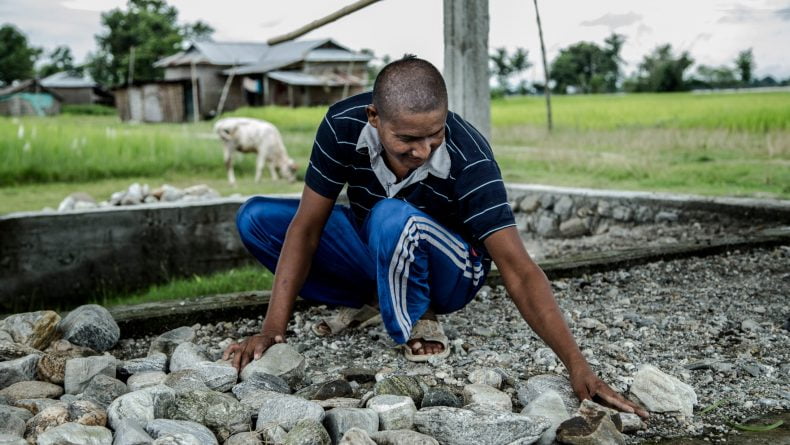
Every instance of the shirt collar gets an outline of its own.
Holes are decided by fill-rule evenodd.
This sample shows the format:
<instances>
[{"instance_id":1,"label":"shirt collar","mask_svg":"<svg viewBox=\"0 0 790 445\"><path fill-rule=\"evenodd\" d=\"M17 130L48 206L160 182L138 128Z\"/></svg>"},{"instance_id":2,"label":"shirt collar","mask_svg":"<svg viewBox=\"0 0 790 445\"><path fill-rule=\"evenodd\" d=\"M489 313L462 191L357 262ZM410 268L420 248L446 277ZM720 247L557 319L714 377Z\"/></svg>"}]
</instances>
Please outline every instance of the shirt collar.
<instances>
[{"instance_id":1,"label":"shirt collar","mask_svg":"<svg viewBox=\"0 0 790 445\"><path fill-rule=\"evenodd\" d=\"M387 183L391 184L395 182L395 176L384 163L382 157L383 148L377 130L368 122L361 132L356 145L356 150L361 153L364 153L366 147L370 158L371 166L379 179L387 191ZM414 171L406 178L398 184L407 183L399 188L423 180L429 173L441 179L445 179L449 176L451 164L451 160L446 147L446 140L443 140L441 144L431 155L428 161Z\"/></svg>"}]
</instances>

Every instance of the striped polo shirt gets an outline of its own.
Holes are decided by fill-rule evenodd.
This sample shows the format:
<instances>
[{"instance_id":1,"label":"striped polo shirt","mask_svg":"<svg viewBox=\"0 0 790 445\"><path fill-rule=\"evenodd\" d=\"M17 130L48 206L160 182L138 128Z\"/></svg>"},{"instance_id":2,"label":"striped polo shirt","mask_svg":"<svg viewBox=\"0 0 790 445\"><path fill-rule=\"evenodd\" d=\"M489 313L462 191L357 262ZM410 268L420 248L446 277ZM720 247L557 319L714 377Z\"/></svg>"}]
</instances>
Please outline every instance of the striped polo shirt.
<instances>
[{"instance_id":1,"label":"striped polo shirt","mask_svg":"<svg viewBox=\"0 0 790 445\"><path fill-rule=\"evenodd\" d=\"M366 107L372 103L372 93L367 92L346 99L332 105L318 128L305 178L305 184L320 195L335 200L345 185L356 226L360 227L374 205L384 198L394 198L404 200L431 216L448 229L459 234L477 250L485 252L482 241L497 230L515 225L514 217L508 202L503 180L489 144L475 128L455 113L449 111L445 125L445 142L432 153L428 161L399 183L386 179L385 174L395 177L389 170L382 172L382 148L374 129L367 122Z\"/></svg>"}]
</instances>

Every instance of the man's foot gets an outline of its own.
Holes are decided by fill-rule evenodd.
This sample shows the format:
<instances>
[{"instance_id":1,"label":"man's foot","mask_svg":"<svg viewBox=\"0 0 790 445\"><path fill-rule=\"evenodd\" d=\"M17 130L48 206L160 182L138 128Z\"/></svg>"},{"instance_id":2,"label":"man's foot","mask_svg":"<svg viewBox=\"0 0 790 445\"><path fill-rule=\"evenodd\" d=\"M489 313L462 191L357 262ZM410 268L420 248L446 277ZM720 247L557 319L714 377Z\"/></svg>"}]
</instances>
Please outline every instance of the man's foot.
<instances>
[{"instance_id":1,"label":"man's foot","mask_svg":"<svg viewBox=\"0 0 790 445\"><path fill-rule=\"evenodd\" d=\"M449 341L444 332L435 314L430 310L413 326L411 337L407 342L406 346L405 357L411 361L427 361L431 356L445 357L449 355Z\"/></svg>"}]
</instances>

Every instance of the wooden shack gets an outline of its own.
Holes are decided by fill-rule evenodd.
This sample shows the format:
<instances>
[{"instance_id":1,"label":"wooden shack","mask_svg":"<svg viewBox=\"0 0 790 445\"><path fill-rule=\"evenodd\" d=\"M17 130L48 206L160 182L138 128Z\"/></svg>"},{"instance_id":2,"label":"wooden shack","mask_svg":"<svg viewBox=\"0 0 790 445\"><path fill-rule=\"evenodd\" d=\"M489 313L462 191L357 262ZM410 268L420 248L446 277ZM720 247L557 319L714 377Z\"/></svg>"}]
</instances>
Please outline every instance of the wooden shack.
<instances>
[{"instance_id":1,"label":"wooden shack","mask_svg":"<svg viewBox=\"0 0 790 445\"><path fill-rule=\"evenodd\" d=\"M116 107L121 121L128 121L153 123L172 122L184 122L192 111L190 85L180 81L157 81L128 85L114 90Z\"/></svg>"},{"instance_id":2,"label":"wooden shack","mask_svg":"<svg viewBox=\"0 0 790 445\"><path fill-rule=\"evenodd\" d=\"M0 90L0 115L9 116L47 116L59 114L61 105L62 99L57 93L45 87L36 79L30 79L7 87Z\"/></svg>"}]
</instances>

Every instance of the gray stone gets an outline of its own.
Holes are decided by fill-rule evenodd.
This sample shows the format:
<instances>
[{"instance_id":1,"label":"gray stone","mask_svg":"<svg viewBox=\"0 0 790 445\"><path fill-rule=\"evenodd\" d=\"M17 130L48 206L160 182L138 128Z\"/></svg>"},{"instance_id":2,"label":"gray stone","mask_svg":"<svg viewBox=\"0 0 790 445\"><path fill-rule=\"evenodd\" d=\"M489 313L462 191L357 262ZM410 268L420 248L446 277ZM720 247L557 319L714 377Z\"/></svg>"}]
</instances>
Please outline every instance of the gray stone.
<instances>
[{"instance_id":1,"label":"gray stone","mask_svg":"<svg viewBox=\"0 0 790 445\"><path fill-rule=\"evenodd\" d=\"M177 346L186 342L192 342L196 339L196 334L193 328L185 326L180 327L164 333L152 341L149 348L149 355L157 353L163 353L169 358L173 353Z\"/></svg>"},{"instance_id":2,"label":"gray stone","mask_svg":"<svg viewBox=\"0 0 790 445\"><path fill-rule=\"evenodd\" d=\"M203 381L209 389L221 392L230 391L237 381L238 375L238 371L230 362L220 360L216 362L205 362L195 365L194 369L200 374Z\"/></svg>"},{"instance_id":3,"label":"gray stone","mask_svg":"<svg viewBox=\"0 0 790 445\"><path fill-rule=\"evenodd\" d=\"M42 352L24 344L14 342L6 332L0 330L0 361L4 361L16 359L32 354L39 355ZM2 338L3 335L9 338Z\"/></svg>"},{"instance_id":4,"label":"gray stone","mask_svg":"<svg viewBox=\"0 0 790 445\"><path fill-rule=\"evenodd\" d=\"M51 383L36 381L25 381L15 383L1 390L0 395L6 398L10 404L14 404L18 400L28 398L56 398L63 394L63 388L57 385Z\"/></svg>"},{"instance_id":5,"label":"gray stone","mask_svg":"<svg viewBox=\"0 0 790 445\"><path fill-rule=\"evenodd\" d=\"M605 412L601 411L596 416L587 418L580 416L574 417L561 423L557 430L556 435L557 441L563 444L578 445L624 445L626 442L609 417Z\"/></svg>"},{"instance_id":6,"label":"gray stone","mask_svg":"<svg viewBox=\"0 0 790 445\"><path fill-rule=\"evenodd\" d=\"M303 380L306 363L304 356L291 346L285 343L280 343L272 346L266 351L260 359L251 361L241 372L240 378L243 381L250 379L253 375L261 373L274 375L283 378L287 383L293 387L298 385Z\"/></svg>"},{"instance_id":7,"label":"gray stone","mask_svg":"<svg viewBox=\"0 0 790 445\"><path fill-rule=\"evenodd\" d=\"M38 311L11 315L0 321L0 330L7 332L16 343L23 344L38 350L42 350L48 347L51 342L58 337L57 326L61 319L59 315L53 311Z\"/></svg>"},{"instance_id":8,"label":"gray stone","mask_svg":"<svg viewBox=\"0 0 790 445\"><path fill-rule=\"evenodd\" d=\"M163 371L148 371L134 374L129 377L126 383L129 391L136 391L145 388L165 383L167 376Z\"/></svg>"},{"instance_id":9,"label":"gray stone","mask_svg":"<svg viewBox=\"0 0 790 445\"><path fill-rule=\"evenodd\" d=\"M58 330L62 332L63 338L76 345L85 346L97 351L102 352L112 348L120 338L120 329L110 313L104 307L93 304L81 306L72 311L59 323Z\"/></svg>"},{"instance_id":10,"label":"gray stone","mask_svg":"<svg viewBox=\"0 0 790 445\"><path fill-rule=\"evenodd\" d=\"M92 445L111 445L113 441L112 433L109 429L99 426L88 426L70 422L47 430L37 436L37 445L58 445L69 444Z\"/></svg>"},{"instance_id":11,"label":"gray stone","mask_svg":"<svg viewBox=\"0 0 790 445\"><path fill-rule=\"evenodd\" d=\"M406 396L386 395L380 395L372 398L367 402L367 406L378 414L379 423L378 430L387 430L412 429L414 421L414 414L417 412L416 407L412 399Z\"/></svg>"},{"instance_id":12,"label":"gray stone","mask_svg":"<svg viewBox=\"0 0 790 445\"><path fill-rule=\"evenodd\" d=\"M353 390L348 382L344 380L332 380L325 382L319 383L308 386L296 392L295 395L310 400L324 400L336 397L349 397L353 395Z\"/></svg>"},{"instance_id":13,"label":"gray stone","mask_svg":"<svg viewBox=\"0 0 790 445\"><path fill-rule=\"evenodd\" d=\"M439 442L435 439L419 432L408 430L390 430L386 431L381 431L373 433L370 436L377 445L439 445Z\"/></svg>"},{"instance_id":14,"label":"gray stone","mask_svg":"<svg viewBox=\"0 0 790 445\"><path fill-rule=\"evenodd\" d=\"M276 423L274 421L257 426L256 430L264 444L279 444L283 443L287 434L286 430Z\"/></svg>"},{"instance_id":15,"label":"gray stone","mask_svg":"<svg viewBox=\"0 0 790 445\"><path fill-rule=\"evenodd\" d=\"M693 416L693 407L697 402L696 394L693 388L674 377L664 373L652 365L643 365L636 374L629 392L638 399L650 412L679 412L688 417Z\"/></svg>"},{"instance_id":16,"label":"gray stone","mask_svg":"<svg viewBox=\"0 0 790 445\"><path fill-rule=\"evenodd\" d=\"M287 395L273 392L268 392L269 397L261 401L258 413L257 425L262 425L271 422L275 422L282 426L285 430L290 430L301 419L309 418L320 422L324 419L325 413L322 407L316 403L296 396Z\"/></svg>"},{"instance_id":17,"label":"gray stone","mask_svg":"<svg viewBox=\"0 0 790 445\"><path fill-rule=\"evenodd\" d=\"M558 233L559 227L559 217L552 213L544 212L539 215L536 224L535 229L539 236L548 237L554 236Z\"/></svg>"},{"instance_id":18,"label":"gray stone","mask_svg":"<svg viewBox=\"0 0 790 445\"><path fill-rule=\"evenodd\" d=\"M158 371L163 372L167 370L167 363L168 357L164 354L160 352L154 352L145 357L127 360L119 362L117 368L117 374L123 378L139 373L144 372Z\"/></svg>"},{"instance_id":19,"label":"gray stone","mask_svg":"<svg viewBox=\"0 0 790 445\"><path fill-rule=\"evenodd\" d=\"M522 212L531 213L538 209L541 204L541 196L537 194L532 194L526 196L520 201L518 209Z\"/></svg>"},{"instance_id":20,"label":"gray stone","mask_svg":"<svg viewBox=\"0 0 790 445\"><path fill-rule=\"evenodd\" d=\"M156 439L165 434L189 434L197 438L200 444L205 445L217 445L218 443L216 438L210 430L204 426L195 422L184 420L160 419L155 419L148 422L143 429L152 437Z\"/></svg>"},{"instance_id":21,"label":"gray stone","mask_svg":"<svg viewBox=\"0 0 790 445\"><path fill-rule=\"evenodd\" d=\"M22 436L25 431L26 422L21 418L16 416L9 410L2 410L0 413L0 433L18 436Z\"/></svg>"},{"instance_id":22,"label":"gray stone","mask_svg":"<svg viewBox=\"0 0 790 445\"><path fill-rule=\"evenodd\" d=\"M0 432L0 445L28 445L28 442L21 437L14 435L6 434Z\"/></svg>"},{"instance_id":23,"label":"gray stone","mask_svg":"<svg viewBox=\"0 0 790 445\"><path fill-rule=\"evenodd\" d=\"M245 432L241 433L235 434L227 439L224 443L224 445L262 445L272 443L271 441L263 442L258 432Z\"/></svg>"},{"instance_id":24,"label":"gray stone","mask_svg":"<svg viewBox=\"0 0 790 445\"><path fill-rule=\"evenodd\" d=\"M64 378L64 385L66 394L78 394L83 392L87 387L90 382L96 375L103 374L110 377L115 378L117 361L113 356L105 355L69 359L66 363Z\"/></svg>"},{"instance_id":25,"label":"gray stone","mask_svg":"<svg viewBox=\"0 0 790 445\"><path fill-rule=\"evenodd\" d=\"M202 424L209 428L221 440L225 440L233 434L250 430L251 419L248 410L234 398L228 395L212 391L195 390L176 393L174 401L166 406L165 413L162 417L178 420L188 420Z\"/></svg>"},{"instance_id":26,"label":"gray stone","mask_svg":"<svg viewBox=\"0 0 790 445\"><path fill-rule=\"evenodd\" d=\"M127 385L115 378L102 374L97 374L88 384L83 393L83 398L94 401L103 407L108 407L113 400L120 396L129 392Z\"/></svg>"},{"instance_id":27,"label":"gray stone","mask_svg":"<svg viewBox=\"0 0 790 445\"><path fill-rule=\"evenodd\" d=\"M555 442L556 430L562 422L571 418L562 399L558 393L549 389L533 400L520 413L532 416L541 416L546 418L551 422L551 426L543 433L537 443L541 445L550 445Z\"/></svg>"},{"instance_id":28,"label":"gray stone","mask_svg":"<svg viewBox=\"0 0 790 445\"><path fill-rule=\"evenodd\" d=\"M745 332L757 332L761 330L761 327L759 323L752 319L746 319L741 322L741 329Z\"/></svg>"},{"instance_id":29,"label":"gray stone","mask_svg":"<svg viewBox=\"0 0 790 445\"><path fill-rule=\"evenodd\" d=\"M567 219L573 212L574 204L573 200L570 196L564 195L558 200L554 203L553 210L555 214L556 214L563 220Z\"/></svg>"},{"instance_id":30,"label":"gray stone","mask_svg":"<svg viewBox=\"0 0 790 445\"><path fill-rule=\"evenodd\" d=\"M574 217L560 224L559 229L560 235L567 238L573 238L583 236L589 233L589 228L587 220L582 218Z\"/></svg>"},{"instance_id":31,"label":"gray stone","mask_svg":"<svg viewBox=\"0 0 790 445\"><path fill-rule=\"evenodd\" d=\"M99 354L89 348L71 344L66 340L61 339L50 344L37 364L37 371L38 379L63 386L64 381L65 367L67 360L72 358L92 356Z\"/></svg>"},{"instance_id":32,"label":"gray stone","mask_svg":"<svg viewBox=\"0 0 790 445\"><path fill-rule=\"evenodd\" d=\"M547 419L500 411L478 412L464 409L445 407L432 407L419 410L415 415L415 426L418 431L433 437L440 443L463 445L478 445L484 443L508 444L512 442L525 443L531 443L537 440L546 429L550 427L550 423Z\"/></svg>"},{"instance_id":33,"label":"gray stone","mask_svg":"<svg viewBox=\"0 0 790 445\"><path fill-rule=\"evenodd\" d=\"M326 412L323 424L330 436L333 443L338 443L349 429L354 428L358 428L369 433L378 431L379 421L377 413L371 409L367 408L336 408Z\"/></svg>"},{"instance_id":34,"label":"gray stone","mask_svg":"<svg viewBox=\"0 0 790 445\"><path fill-rule=\"evenodd\" d=\"M416 377L399 375L383 379L375 384L374 389L375 395L383 395L387 394L394 395L407 396L411 398L416 404L420 403L424 395L423 389Z\"/></svg>"},{"instance_id":35,"label":"gray stone","mask_svg":"<svg viewBox=\"0 0 790 445\"><path fill-rule=\"evenodd\" d=\"M107 410L108 420L109 424L113 429L123 421L134 421L142 425L153 419L158 418L165 417L166 411L170 406L174 404L176 391L171 388L164 385L159 385L132 392L125 394L119 397L111 403Z\"/></svg>"},{"instance_id":36,"label":"gray stone","mask_svg":"<svg viewBox=\"0 0 790 445\"><path fill-rule=\"evenodd\" d=\"M172 372L188 369L194 369L196 364L203 362L210 362L211 359L204 347L195 344L190 342L183 342L176 347L170 358L169 370Z\"/></svg>"},{"instance_id":37,"label":"gray stone","mask_svg":"<svg viewBox=\"0 0 790 445\"><path fill-rule=\"evenodd\" d=\"M621 412L610 416L618 430L625 433L632 433L646 428L645 424L637 414Z\"/></svg>"},{"instance_id":38,"label":"gray stone","mask_svg":"<svg viewBox=\"0 0 790 445\"><path fill-rule=\"evenodd\" d=\"M363 406L360 399L340 397L338 398L334 398L323 400L317 400L316 402L326 410L334 408L342 407L347 408L357 408Z\"/></svg>"},{"instance_id":39,"label":"gray stone","mask_svg":"<svg viewBox=\"0 0 790 445\"><path fill-rule=\"evenodd\" d=\"M502 375L494 369L486 368L479 368L481 369L476 369L469 373L468 378L469 382L473 384L478 384L487 385L499 389L502 387Z\"/></svg>"},{"instance_id":40,"label":"gray stone","mask_svg":"<svg viewBox=\"0 0 790 445\"><path fill-rule=\"evenodd\" d=\"M490 386L478 384L465 385L463 392L465 405L475 404L482 405L487 405L495 409L509 412L512 411L512 402L509 395Z\"/></svg>"},{"instance_id":41,"label":"gray stone","mask_svg":"<svg viewBox=\"0 0 790 445\"><path fill-rule=\"evenodd\" d=\"M288 384L281 378L270 374L260 373L255 373L246 380L234 386L232 389L233 394L239 399L244 398L246 394L260 390L273 391L288 394L292 393Z\"/></svg>"},{"instance_id":42,"label":"gray stone","mask_svg":"<svg viewBox=\"0 0 790 445\"><path fill-rule=\"evenodd\" d=\"M39 355L32 354L21 358L0 362L0 390L18 382L35 380L35 376L36 366L39 359Z\"/></svg>"},{"instance_id":43,"label":"gray stone","mask_svg":"<svg viewBox=\"0 0 790 445\"><path fill-rule=\"evenodd\" d=\"M618 221L628 222L633 219L633 211L630 207L620 205L613 207L612 214L612 218Z\"/></svg>"},{"instance_id":44,"label":"gray stone","mask_svg":"<svg viewBox=\"0 0 790 445\"><path fill-rule=\"evenodd\" d=\"M14 416L26 421L34 415L26 409L14 406L4 405L0 404L0 417L1 417L7 414Z\"/></svg>"},{"instance_id":45,"label":"gray stone","mask_svg":"<svg viewBox=\"0 0 790 445\"><path fill-rule=\"evenodd\" d=\"M655 222L660 223L667 223L674 222L678 221L679 217L678 213L669 211L659 211L655 216Z\"/></svg>"},{"instance_id":46,"label":"gray stone","mask_svg":"<svg viewBox=\"0 0 790 445\"><path fill-rule=\"evenodd\" d=\"M654 215L653 211L650 207L644 206L639 206L636 210L634 216L634 220L639 223L643 223L652 222L654 219Z\"/></svg>"},{"instance_id":47,"label":"gray stone","mask_svg":"<svg viewBox=\"0 0 790 445\"><path fill-rule=\"evenodd\" d=\"M130 421L123 421L115 426L113 445L151 445L154 439L148 435L140 424L134 421Z\"/></svg>"},{"instance_id":48,"label":"gray stone","mask_svg":"<svg viewBox=\"0 0 790 445\"><path fill-rule=\"evenodd\" d=\"M429 388L425 393L420 405L422 408L434 406L443 406L459 408L463 405L462 404L458 397L453 393L445 389L439 388Z\"/></svg>"},{"instance_id":49,"label":"gray stone","mask_svg":"<svg viewBox=\"0 0 790 445\"><path fill-rule=\"evenodd\" d=\"M198 438L190 434L186 433L169 433L163 435L155 440L152 445L202 445Z\"/></svg>"},{"instance_id":50,"label":"gray stone","mask_svg":"<svg viewBox=\"0 0 790 445\"><path fill-rule=\"evenodd\" d=\"M203 379L199 372L193 369L186 369L184 370L178 371L168 374L164 381L164 385L170 387L179 392L197 390L210 390L203 381Z\"/></svg>"},{"instance_id":51,"label":"gray stone","mask_svg":"<svg viewBox=\"0 0 790 445\"><path fill-rule=\"evenodd\" d=\"M530 377L526 384L518 388L517 393L518 400L523 406L527 406L541 394L549 390L554 391L561 397L566 408L569 413L575 412L579 407L580 403L572 388L568 379L564 376L553 374L544 374Z\"/></svg>"},{"instance_id":52,"label":"gray stone","mask_svg":"<svg viewBox=\"0 0 790 445\"><path fill-rule=\"evenodd\" d=\"M346 431L346 432L338 443L340 445L376 445L376 443L370 438L369 434L365 430L354 427Z\"/></svg>"},{"instance_id":53,"label":"gray stone","mask_svg":"<svg viewBox=\"0 0 790 445\"><path fill-rule=\"evenodd\" d=\"M298 421L284 438L283 445L329 445L332 443L329 435L319 420L307 418Z\"/></svg>"}]
</instances>

